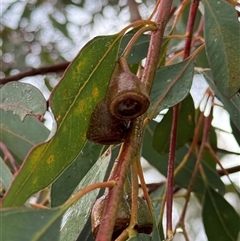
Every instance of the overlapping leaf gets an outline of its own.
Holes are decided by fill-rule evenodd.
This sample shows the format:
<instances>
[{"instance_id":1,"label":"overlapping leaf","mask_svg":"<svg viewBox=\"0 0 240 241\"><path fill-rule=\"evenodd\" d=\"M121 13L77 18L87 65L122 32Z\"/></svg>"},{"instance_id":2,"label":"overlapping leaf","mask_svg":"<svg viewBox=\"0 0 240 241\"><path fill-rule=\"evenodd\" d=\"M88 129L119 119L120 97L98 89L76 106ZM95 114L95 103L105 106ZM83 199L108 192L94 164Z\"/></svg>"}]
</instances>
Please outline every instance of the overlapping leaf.
<instances>
[{"instance_id":1,"label":"overlapping leaf","mask_svg":"<svg viewBox=\"0 0 240 241\"><path fill-rule=\"evenodd\" d=\"M213 75L215 81L218 89L224 96L229 97L233 96L239 90L240 86L240 67L239 69L240 63L239 45L240 41L240 26L237 15L236 11L232 5L223 0L215 1L217 0L203 0L205 13L204 16L204 31L206 47L206 51Z\"/></svg>"},{"instance_id":2,"label":"overlapping leaf","mask_svg":"<svg viewBox=\"0 0 240 241\"><path fill-rule=\"evenodd\" d=\"M6 191L9 188L11 183L14 178L13 174L11 173L9 169L5 163L0 156L0 185L1 183L3 187Z\"/></svg>"},{"instance_id":3,"label":"overlapping leaf","mask_svg":"<svg viewBox=\"0 0 240 241\"><path fill-rule=\"evenodd\" d=\"M22 122L19 117L15 115L11 112L7 112L3 110L0 110L0 132L1 130L0 140L7 146L9 150L22 160L24 159L32 147L44 141L48 138L50 132L43 123L36 118L32 116L26 116Z\"/></svg>"},{"instance_id":4,"label":"overlapping leaf","mask_svg":"<svg viewBox=\"0 0 240 241\"><path fill-rule=\"evenodd\" d=\"M170 66L160 67L156 72L155 79L153 85L150 97L151 99L151 103L149 109L149 114L147 114L151 116L155 116L162 110L174 106L185 98L189 92L192 84L193 72L193 65L190 59L187 59L179 63Z\"/></svg>"},{"instance_id":5,"label":"overlapping leaf","mask_svg":"<svg viewBox=\"0 0 240 241\"><path fill-rule=\"evenodd\" d=\"M16 177L3 202L3 206L16 206L23 205L26 200L34 193L47 186L57 178L74 160L83 147L86 140L86 133L90 117L96 105L104 96L117 56L120 42L122 35L112 35L108 36L98 37L89 42L80 52L74 60L65 73L60 83L55 89L51 97L51 106L54 114L57 121L58 127L56 135L49 141L36 147L29 155L17 177Z\"/></svg>"},{"instance_id":6,"label":"overlapping leaf","mask_svg":"<svg viewBox=\"0 0 240 241\"><path fill-rule=\"evenodd\" d=\"M46 102L44 97L42 93L37 88L32 85L25 83L16 82L14 81L15 82L10 82L6 84L1 88L0 89L0 95L1 99L0 108L6 111L11 111L14 115L18 115L23 122L25 116L28 115L43 115L46 111Z\"/></svg>"},{"instance_id":7,"label":"overlapping leaf","mask_svg":"<svg viewBox=\"0 0 240 241\"><path fill-rule=\"evenodd\" d=\"M77 227L79 232L82 228L88 219L89 211L99 191L97 188L96 190L90 192L78 200L77 203L70 207L71 203L70 202L58 207L50 209L38 210L22 208L18 209L4 209L0 212L1 230L0 240L17 241L21 240L28 241L38 241L53 240L59 241L60 235L60 228L62 217L66 211L64 222L64 225L62 222L62 231L61 235L66 235L66 231L69 237L63 240L76 240L76 237L79 233L73 231ZM108 150L93 166L80 183L76 191L80 190L91 183L103 181L109 162L111 154ZM76 208L76 204L81 206L75 213L79 218L79 222L71 223L72 230L71 234L75 236L75 239L70 239L71 236L64 227L69 225L69 219L71 222L73 217L76 218L74 215L70 217L66 215L70 213Z\"/></svg>"},{"instance_id":8,"label":"overlapping leaf","mask_svg":"<svg viewBox=\"0 0 240 241\"><path fill-rule=\"evenodd\" d=\"M209 241L216 241L214 240L223 241L236 241L238 236L239 230L240 217L239 216L231 205L225 200L223 196L209 187L206 187L206 190L204 198L202 214L203 218L204 227Z\"/></svg>"},{"instance_id":9,"label":"overlapping leaf","mask_svg":"<svg viewBox=\"0 0 240 241\"><path fill-rule=\"evenodd\" d=\"M85 195L69 208L64 215L62 220L60 240L65 241L75 241L79 235L87 221L90 214L91 209L97 196L99 192L99 188L90 192ZM85 176L76 188L74 192L75 193L83 188L88 185L99 182L103 180L106 173L109 162L111 158L111 151L107 150L99 159Z\"/></svg>"},{"instance_id":10,"label":"overlapping leaf","mask_svg":"<svg viewBox=\"0 0 240 241\"><path fill-rule=\"evenodd\" d=\"M76 159L63 173L52 185L51 190L51 206L54 207L63 204L70 197L74 190L81 180L95 163L103 151L104 147L100 145L87 141L85 145L80 153Z\"/></svg>"},{"instance_id":11,"label":"overlapping leaf","mask_svg":"<svg viewBox=\"0 0 240 241\"><path fill-rule=\"evenodd\" d=\"M193 138L195 125L194 123L195 111L193 103L193 101L190 95L180 103L180 105L178 117L178 127L177 136L176 149L180 148L182 146ZM154 133L153 138L153 147L161 154L165 154L169 152L170 137L172 122L172 108L171 108L161 121L157 126Z\"/></svg>"},{"instance_id":12,"label":"overlapping leaf","mask_svg":"<svg viewBox=\"0 0 240 241\"><path fill-rule=\"evenodd\" d=\"M230 116L231 120L239 131L240 131L240 96L238 93L229 99L222 94L221 94L219 90L216 86L213 79L212 72L209 70L203 70L202 73L216 96L223 104L225 108L228 112Z\"/></svg>"}]
</instances>

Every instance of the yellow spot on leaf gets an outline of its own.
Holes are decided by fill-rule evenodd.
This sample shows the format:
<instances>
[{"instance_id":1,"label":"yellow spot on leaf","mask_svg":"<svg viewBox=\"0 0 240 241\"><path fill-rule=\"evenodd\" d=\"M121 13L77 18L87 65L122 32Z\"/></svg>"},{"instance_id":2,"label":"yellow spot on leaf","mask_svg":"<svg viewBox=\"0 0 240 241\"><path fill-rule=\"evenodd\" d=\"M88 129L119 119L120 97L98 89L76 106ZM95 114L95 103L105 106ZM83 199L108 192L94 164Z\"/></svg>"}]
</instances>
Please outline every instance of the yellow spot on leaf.
<instances>
[{"instance_id":1,"label":"yellow spot on leaf","mask_svg":"<svg viewBox=\"0 0 240 241\"><path fill-rule=\"evenodd\" d=\"M92 95L95 100L99 95L99 89L96 87L95 87L92 92Z\"/></svg>"},{"instance_id":2,"label":"yellow spot on leaf","mask_svg":"<svg viewBox=\"0 0 240 241\"><path fill-rule=\"evenodd\" d=\"M54 161L54 156L52 155L48 158L47 163L50 164Z\"/></svg>"},{"instance_id":3,"label":"yellow spot on leaf","mask_svg":"<svg viewBox=\"0 0 240 241\"><path fill-rule=\"evenodd\" d=\"M79 103L78 108L77 107L78 112L81 112L79 113L83 112L85 104L86 104L85 100L81 100Z\"/></svg>"}]
</instances>

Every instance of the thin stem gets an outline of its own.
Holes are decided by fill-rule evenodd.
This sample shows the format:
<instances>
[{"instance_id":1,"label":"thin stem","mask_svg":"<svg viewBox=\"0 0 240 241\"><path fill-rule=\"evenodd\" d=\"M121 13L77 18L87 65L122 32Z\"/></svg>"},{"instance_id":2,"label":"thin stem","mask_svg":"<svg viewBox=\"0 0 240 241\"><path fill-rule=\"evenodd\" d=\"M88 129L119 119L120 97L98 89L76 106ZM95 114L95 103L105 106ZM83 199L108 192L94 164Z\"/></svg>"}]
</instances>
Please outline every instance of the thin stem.
<instances>
[{"instance_id":1,"label":"thin stem","mask_svg":"<svg viewBox=\"0 0 240 241\"><path fill-rule=\"evenodd\" d=\"M0 84L5 84L12 81L16 81L22 79L26 77L38 75L42 75L48 73L52 73L61 72L63 71L69 66L70 62L66 62L62 63L50 66L42 67L23 72L20 73L15 75L0 79Z\"/></svg>"},{"instance_id":2,"label":"thin stem","mask_svg":"<svg viewBox=\"0 0 240 241\"><path fill-rule=\"evenodd\" d=\"M213 158L216 163L220 166L221 170L218 171L219 175L221 176L222 173L222 177L224 175L226 175L228 179L234 188L237 190L234 184L229 176L229 171L232 171L237 172L235 171L240 171L240 166L238 166L234 167L229 170L230 169L225 169L220 161L213 150L209 143L205 143L205 147L209 150L210 154Z\"/></svg>"},{"instance_id":3,"label":"thin stem","mask_svg":"<svg viewBox=\"0 0 240 241\"><path fill-rule=\"evenodd\" d=\"M5 156L5 158L7 158L11 164L14 170L14 172L17 172L19 169L19 167L11 153L9 151L6 145L2 142L0 142L0 148L3 152Z\"/></svg>"},{"instance_id":4,"label":"thin stem","mask_svg":"<svg viewBox=\"0 0 240 241\"><path fill-rule=\"evenodd\" d=\"M176 147L177 135L178 115L179 109L179 105L175 105L173 109L172 128L171 127L170 141L169 156L168 163L167 182L167 188L166 199L167 197L166 204L166 210L167 228L167 238L171 238L173 237L172 226L172 211L173 197L174 177L174 166Z\"/></svg>"},{"instance_id":5,"label":"thin stem","mask_svg":"<svg viewBox=\"0 0 240 241\"><path fill-rule=\"evenodd\" d=\"M129 227L132 229L134 229L136 224L138 223L138 184L137 167L137 161L136 159L140 157L138 155L133 162L133 163L131 166L131 182L132 186L131 201L131 217Z\"/></svg>"},{"instance_id":6,"label":"thin stem","mask_svg":"<svg viewBox=\"0 0 240 241\"><path fill-rule=\"evenodd\" d=\"M109 190L108 196L104 210L103 216L97 236L96 241L110 241L112 237L113 230L116 218L119 201L119 197L123 194L122 193L129 168L132 163L132 160L135 158L139 151L142 137L142 124L143 120L141 116L134 121L131 129L129 134L126 140L123 144L115 172L112 177L116 184L113 188Z\"/></svg>"},{"instance_id":7,"label":"thin stem","mask_svg":"<svg viewBox=\"0 0 240 241\"><path fill-rule=\"evenodd\" d=\"M184 217L185 219L186 212L190 197L193 187L194 184L196 180L199 168L199 166L201 162L203 154L205 148L205 144L207 143L211 125L212 116L210 114L209 116L205 118L204 128L203 133L202 141L199 152L197 158L196 162L192 175L187 191L186 199L185 202L182 213L180 218L179 223L184 223Z\"/></svg>"},{"instance_id":8,"label":"thin stem","mask_svg":"<svg viewBox=\"0 0 240 241\"><path fill-rule=\"evenodd\" d=\"M80 190L64 204L65 209L66 209L72 205L83 196L93 190L99 188L113 188L116 184L117 183L113 180L111 180L111 181L95 183L88 186Z\"/></svg>"},{"instance_id":9,"label":"thin stem","mask_svg":"<svg viewBox=\"0 0 240 241\"><path fill-rule=\"evenodd\" d=\"M153 24L146 26L143 27L136 32L129 42L121 56L122 57L126 59L129 55L132 49L132 48L136 42L143 33L148 31L152 31L156 30L157 27L155 23L153 22L155 24Z\"/></svg>"},{"instance_id":10,"label":"thin stem","mask_svg":"<svg viewBox=\"0 0 240 241\"><path fill-rule=\"evenodd\" d=\"M184 54L183 59L187 58L190 54L192 38L193 34L193 30L196 17L199 4L199 0L192 0L190 8L189 17L187 25L187 30L186 34L188 37L186 39L184 51Z\"/></svg>"},{"instance_id":11,"label":"thin stem","mask_svg":"<svg viewBox=\"0 0 240 241\"><path fill-rule=\"evenodd\" d=\"M196 126L194 135L193 139L191 143L191 145L188 151L184 157L182 161L177 167L174 172L174 175L175 177L184 166L187 162L196 145L198 144L199 136L201 132L202 125L204 118L204 116L202 112L199 118L197 126Z\"/></svg>"},{"instance_id":12,"label":"thin stem","mask_svg":"<svg viewBox=\"0 0 240 241\"><path fill-rule=\"evenodd\" d=\"M172 33L174 31L174 27L175 28L178 21L184 10L189 2L189 0L186 0L182 1L182 3L178 10L172 26L170 33Z\"/></svg>"},{"instance_id":13,"label":"thin stem","mask_svg":"<svg viewBox=\"0 0 240 241\"><path fill-rule=\"evenodd\" d=\"M151 200L149 196L148 191L144 178L143 171L141 166L140 159L138 159L137 162L137 169L140 182L143 193L149 209L152 216L153 220L155 220L154 218L154 214L152 205Z\"/></svg>"}]
</instances>

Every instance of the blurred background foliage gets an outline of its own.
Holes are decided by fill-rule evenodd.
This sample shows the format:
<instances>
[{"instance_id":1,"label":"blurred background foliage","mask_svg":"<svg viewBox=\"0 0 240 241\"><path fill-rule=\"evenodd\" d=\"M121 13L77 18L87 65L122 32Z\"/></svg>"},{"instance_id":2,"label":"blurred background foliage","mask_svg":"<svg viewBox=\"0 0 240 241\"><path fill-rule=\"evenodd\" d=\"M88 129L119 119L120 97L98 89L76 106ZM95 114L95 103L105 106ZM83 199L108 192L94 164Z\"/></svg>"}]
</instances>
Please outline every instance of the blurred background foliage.
<instances>
[{"instance_id":1,"label":"blurred background foliage","mask_svg":"<svg viewBox=\"0 0 240 241\"><path fill-rule=\"evenodd\" d=\"M1 4L2 12L1 27L1 36L2 54L0 76L2 78L6 76L15 74L28 68L36 68L47 65L56 64L65 61L71 61L85 43L91 38L97 35L114 33L119 30L128 23L135 18L137 13L133 11L131 16L129 9L133 7L125 0L81 0L62 0L36 1L32 0L28 1L11 1L3 0ZM147 17L153 7L156 1L149 0L139 1L139 10L143 17Z\"/></svg>"}]
</instances>

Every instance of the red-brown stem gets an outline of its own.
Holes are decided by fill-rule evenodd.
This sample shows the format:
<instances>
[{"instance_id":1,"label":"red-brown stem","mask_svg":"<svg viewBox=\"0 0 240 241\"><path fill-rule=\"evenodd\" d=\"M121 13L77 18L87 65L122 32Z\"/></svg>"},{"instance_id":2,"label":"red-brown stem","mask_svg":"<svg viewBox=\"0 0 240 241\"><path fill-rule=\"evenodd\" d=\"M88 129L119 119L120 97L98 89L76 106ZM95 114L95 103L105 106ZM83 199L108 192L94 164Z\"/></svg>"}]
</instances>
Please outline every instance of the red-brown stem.
<instances>
[{"instance_id":1,"label":"red-brown stem","mask_svg":"<svg viewBox=\"0 0 240 241\"><path fill-rule=\"evenodd\" d=\"M184 53L183 59L186 59L190 54L192 38L193 34L193 30L196 17L199 3L199 0L192 0L191 3L190 9L188 22L187 25L187 29L186 33L187 37L185 42Z\"/></svg>"},{"instance_id":2,"label":"red-brown stem","mask_svg":"<svg viewBox=\"0 0 240 241\"><path fill-rule=\"evenodd\" d=\"M143 118L139 117L135 121L127 138L122 147L121 152L119 156L119 160L114 173L111 179L116 181L116 186L109 190L107 199L103 214L103 216L99 230L97 236L96 241L111 241L113 231L116 218L119 201L119 198L122 194L123 189L127 174L128 171L133 159L135 158L139 151L142 135L142 128Z\"/></svg>"},{"instance_id":3,"label":"red-brown stem","mask_svg":"<svg viewBox=\"0 0 240 241\"><path fill-rule=\"evenodd\" d=\"M131 217L129 227L133 229L134 229L138 222L138 183L137 166L137 159L141 158L139 156L138 154L137 158L135 158L131 166L131 183L132 187L131 200Z\"/></svg>"},{"instance_id":4,"label":"red-brown stem","mask_svg":"<svg viewBox=\"0 0 240 241\"><path fill-rule=\"evenodd\" d=\"M172 238L172 208L173 198L174 178L174 166L176 147L177 131L178 119L179 105L176 105L173 109L172 128L171 127L170 142L169 157L168 164L167 183L167 191L166 196L167 200L166 207L167 230L167 238Z\"/></svg>"},{"instance_id":5,"label":"red-brown stem","mask_svg":"<svg viewBox=\"0 0 240 241\"><path fill-rule=\"evenodd\" d=\"M12 155L9 151L5 144L1 142L0 143L0 148L3 152L6 158L8 159L12 166L14 170L14 172L17 172L19 169L19 167Z\"/></svg>"},{"instance_id":6,"label":"red-brown stem","mask_svg":"<svg viewBox=\"0 0 240 241\"><path fill-rule=\"evenodd\" d=\"M168 165L167 184L167 188L166 199L167 197L166 206L166 214L167 222L166 226L167 230L167 238L172 238L173 234L172 229L172 209L173 199L174 177L174 164L176 148L177 128L178 116L179 108L179 104L178 104L173 107L173 115L171 133L170 143L169 156ZM190 9L188 22L187 24L186 39L184 49L183 60L190 56L191 50L191 45L193 33L193 29L199 2L199 0L192 0Z\"/></svg>"},{"instance_id":7,"label":"red-brown stem","mask_svg":"<svg viewBox=\"0 0 240 241\"><path fill-rule=\"evenodd\" d=\"M145 66L141 80L145 85L148 92L150 93L155 74L157 68L160 51L161 46L165 27L169 18L172 2L172 0L161 0L161 1L158 8L156 13L155 22L157 23L158 27L156 31L152 32L149 47L147 56Z\"/></svg>"}]
</instances>

